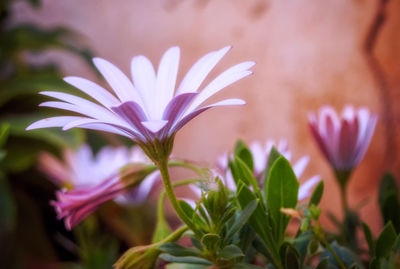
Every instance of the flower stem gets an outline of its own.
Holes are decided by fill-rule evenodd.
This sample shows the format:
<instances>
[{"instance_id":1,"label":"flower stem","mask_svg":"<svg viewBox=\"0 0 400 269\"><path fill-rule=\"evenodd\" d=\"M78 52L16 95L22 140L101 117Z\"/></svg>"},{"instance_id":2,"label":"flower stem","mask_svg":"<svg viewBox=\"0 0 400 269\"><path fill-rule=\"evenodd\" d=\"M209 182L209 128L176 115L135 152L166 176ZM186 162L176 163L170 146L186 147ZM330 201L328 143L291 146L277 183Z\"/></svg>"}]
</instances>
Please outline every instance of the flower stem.
<instances>
[{"instance_id":1,"label":"flower stem","mask_svg":"<svg viewBox=\"0 0 400 269\"><path fill-rule=\"evenodd\" d=\"M168 160L166 157L165 159L158 162L156 164L158 167L161 174L166 193L176 213L179 217L190 229L194 231L196 230L192 222L189 218L182 210L176 198L171 182L169 175L168 168Z\"/></svg>"},{"instance_id":2,"label":"flower stem","mask_svg":"<svg viewBox=\"0 0 400 269\"><path fill-rule=\"evenodd\" d=\"M348 205L346 193L346 185L340 185L340 192L341 202L343 215L345 218L348 210Z\"/></svg>"},{"instance_id":3,"label":"flower stem","mask_svg":"<svg viewBox=\"0 0 400 269\"><path fill-rule=\"evenodd\" d=\"M199 167L186 161L178 160L173 160L169 161L168 165L172 167L181 167L186 168L190 170L191 170L196 173L200 176L204 175L204 174L207 169L203 168L199 168Z\"/></svg>"},{"instance_id":4,"label":"flower stem","mask_svg":"<svg viewBox=\"0 0 400 269\"><path fill-rule=\"evenodd\" d=\"M165 189L164 191L162 191L159 197L158 204L157 213L157 217L160 221L161 218L162 220L165 219L164 210L164 204L166 193ZM188 180L183 180L172 184L173 187L177 187L181 186L195 183L199 181L199 179L190 179Z\"/></svg>"},{"instance_id":5,"label":"flower stem","mask_svg":"<svg viewBox=\"0 0 400 269\"><path fill-rule=\"evenodd\" d=\"M331 246L328 242L325 237L322 229L318 221L316 225L316 226L313 227L313 232L321 243L332 255L332 256L336 261L341 269L347 269L346 265L344 263Z\"/></svg>"}]
</instances>

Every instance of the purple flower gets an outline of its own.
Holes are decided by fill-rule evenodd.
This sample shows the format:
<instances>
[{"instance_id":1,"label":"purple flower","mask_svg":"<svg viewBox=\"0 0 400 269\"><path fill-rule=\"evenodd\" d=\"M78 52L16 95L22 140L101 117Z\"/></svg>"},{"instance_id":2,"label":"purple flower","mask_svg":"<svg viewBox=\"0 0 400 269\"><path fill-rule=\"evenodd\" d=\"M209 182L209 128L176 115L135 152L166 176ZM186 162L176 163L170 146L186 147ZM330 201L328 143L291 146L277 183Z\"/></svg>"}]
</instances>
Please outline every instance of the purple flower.
<instances>
[{"instance_id":1,"label":"purple flower","mask_svg":"<svg viewBox=\"0 0 400 269\"><path fill-rule=\"evenodd\" d=\"M59 219L64 218L67 229L70 229L81 221L95 210L102 204L107 201L113 199L118 203L129 204L142 202L146 199L159 176L159 172L154 172L147 175L140 184L131 189L129 182L122 181L122 174L121 170L128 165L133 163L144 165L152 163L141 150L137 146L130 149L123 147L114 148L110 147L105 147L94 157L89 145L83 145L76 151L66 149L63 153L63 161L59 160L47 153L42 153L39 158L39 169L45 173L55 184L63 189L56 193L57 201L52 201L52 205L55 206Z\"/></svg>"},{"instance_id":2,"label":"purple flower","mask_svg":"<svg viewBox=\"0 0 400 269\"><path fill-rule=\"evenodd\" d=\"M367 108L354 109L353 107L348 105L343 110L341 116L337 115L333 108L329 106L323 106L320 109L318 118L313 112L309 116L309 123L311 131L320 149L325 157L336 171L351 171L362 159L369 145L374 132L378 117L375 113L371 114Z\"/></svg>"},{"instance_id":3,"label":"purple flower","mask_svg":"<svg viewBox=\"0 0 400 269\"><path fill-rule=\"evenodd\" d=\"M180 49L174 46L166 51L163 55L156 73L151 62L144 56L134 56L131 62L131 69L132 81L114 65L104 59L98 58L93 59L94 64L110 85L113 93L88 80L77 77L66 77L65 81L79 89L98 102L98 104L70 94L58 92L42 92L40 93L60 100L45 102L40 106L53 107L78 113L83 116L60 116L40 120L30 125L26 130L50 127L61 127L65 130L76 127L99 130L114 133L128 137L137 142L153 160L159 158L160 151L153 148L149 151L148 145L160 143L164 145L164 155L170 155L174 134L193 118L211 107L220 106L246 104L242 99L228 99L209 105L202 105L206 100L227 86L251 74L249 70L255 62L244 62L231 67L219 75L199 92L201 84L214 67L231 48L227 47L208 53L197 61L184 77L177 89L176 84L180 54Z\"/></svg>"},{"instance_id":4,"label":"purple flower","mask_svg":"<svg viewBox=\"0 0 400 269\"><path fill-rule=\"evenodd\" d=\"M291 153L288 148L287 141L282 138L277 144L272 140L268 140L263 144L257 141L250 144L249 148L253 156L254 168L254 176L261 181L264 177L264 173L271 149L274 145L280 154L290 161L291 157ZM217 169L213 172L217 175L220 175L228 189L235 190L236 186L228 165L229 154L225 153L217 159ZM311 190L321 179L320 175L316 175L306 181L300 186L298 194L298 201L302 200L306 198L311 194ZM309 156L302 156L293 166L293 170L297 178L300 178L306 167L309 161ZM199 197L201 196L201 190L197 187L191 186L194 193Z\"/></svg>"}]
</instances>

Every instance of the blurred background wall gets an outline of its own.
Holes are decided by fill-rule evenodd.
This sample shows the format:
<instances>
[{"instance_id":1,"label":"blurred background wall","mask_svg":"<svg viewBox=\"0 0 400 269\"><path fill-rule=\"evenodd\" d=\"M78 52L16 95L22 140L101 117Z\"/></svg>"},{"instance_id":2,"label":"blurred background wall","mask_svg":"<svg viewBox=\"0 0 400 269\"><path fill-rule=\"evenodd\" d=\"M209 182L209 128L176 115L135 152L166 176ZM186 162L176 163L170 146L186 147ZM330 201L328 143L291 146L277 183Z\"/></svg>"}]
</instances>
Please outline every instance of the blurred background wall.
<instances>
[{"instance_id":1,"label":"blurred background wall","mask_svg":"<svg viewBox=\"0 0 400 269\"><path fill-rule=\"evenodd\" d=\"M115 0L57 1L45 0L41 9L33 10L25 3L15 3L16 22L34 21L43 26L65 25L81 33L81 42L91 48L97 56L110 60L128 74L131 57L138 54L147 55L156 66L162 54L170 46L177 45L181 47L180 79L198 58L210 51L230 44L234 47L215 69L211 78L230 66L241 61L254 60L257 64L253 69L255 74L235 84L216 96L214 100L230 97L244 98L248 104L243 107L218 108L205 113L185 127L178 135L173 155L212 165L219 155L232 148L238 137L246 141L287 138L295 160L306 154L311 156L311 161L302 180L319 173L325 180L326 189L322 205L327 210L340 215L338 188L328 165L321 155L310 135L307 124L307 113L318 109L321 105L330 104L340 111L345 104L365 106L380 114L380 119L370 147L363 162L355 172L350 184L349 204L354 208L362 206L362 218L377 232L381 226L376 206L378 181L383 170L388 169L400 176L400 167L397 153L400 140L398 135L400 110L398 105L400 80L400 1L390 1L385 8L386 20L374 27L374 21L379 21L380 1L360 0L310 0L306 1L292 0L230 0L157 0L137 1ZM96 80L105 85L82 61L55 51L43 56L30 56L36 61L55 59L61 64L66 75L76 75ZM371 47L367 50L365 44L370 33Z\"/></svg>"}]
</instances>

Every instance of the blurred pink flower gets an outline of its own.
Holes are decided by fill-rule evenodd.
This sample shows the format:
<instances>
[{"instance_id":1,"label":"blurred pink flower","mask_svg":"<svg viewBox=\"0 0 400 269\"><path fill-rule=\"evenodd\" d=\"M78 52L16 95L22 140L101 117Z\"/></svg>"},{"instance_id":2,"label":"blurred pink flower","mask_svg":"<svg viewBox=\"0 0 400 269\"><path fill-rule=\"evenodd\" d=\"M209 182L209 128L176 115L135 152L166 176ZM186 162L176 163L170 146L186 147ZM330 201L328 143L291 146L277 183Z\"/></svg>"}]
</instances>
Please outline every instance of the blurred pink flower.
<instances>
[{"instance_id":1,"label":"blurred pink flower","mask_svg":"<svg viewBox=\"0 0 400 269\"><path fill-rule=\"evenodd\" d=\"M40 105L75 112L83 116L60 116L40 120L30 125L26 130L50 127L61 127L65 130L76 127L99 130L114 133L128 137L134 140L142 146L155 143L155 139L162 142L174 137L175 133L193 118L208 109L216 106L239 105L246 104L242 99L227 99L210 105L202 106L202 104L212 96L227 86L251 74L249 70L255 62L244 62L231 67L218 76L199 92L198 91L205 78L231 47L227 47L209 53L198 60L187 73L175 91L180 55L180 47L171 47L163 55L156 73L151 62L144 56L134 56L131 62L131 68L132 82L127 76L111 63L101 58L94 58L93 62L109 84L115 95L89 80L77 77L66 77L65 81L81 90L99 103L95 103L73 95L60 92L41 92L41 94L62 100L45 102ZM150 155L146 149L146 154Z\"/></svg>"},{"instance_id":2,"label":"blurred pink flower","mask_svg":"<svg viewBox=\"0 0 400 269\"><path fill-rule=\"evenodd\" d=\"M311 131L321 151L336 171L351 171L362 159L369 145L374 132L378 117L376 113L371 114L367 108L362 108L356 109L349 105L342 110L341 116L337 115L333 108L329 106L325 106L321 107L318 116L313 113L309 114L309 123Z\"/></svg>"},{"instance_id":3,"label":"blurred pink flower","mask_svg":"<svg viewBox=\"0 0 400 269\"><path fill-rule=\"evenodd\" d=\"M70 229L81 221L95 210L102 204L107 201L113 199L118 203L129 204L142 202L146 199L159 176L159 172L157 171L147 175L139 185L134 188L129 188L121 179L121 175L120 171L125 165L136 163L144 165L152 163L137 146L130 149L123 147L114 148L110 147L105 147L94 157L89 145L82 145L76 152L68 149L63 152L63 161L59 160L47 153L42 153L39 158L39 169L45 173L54 183L63 189L56 193L57 201L52 201L52 205L55 206L59 219L64 218L67 229Z\"/></svg>"},{"instance_id":4,"label":"blurred pink flower","mask_svg":"<svg viewBox=\"0 0 400 269\"><path fill-rule=\"evenodd\" d=\"M250 144L249 148L253 156L254 168L254 176L261 181L264 179L264 173L271 149L274 145L279 153L284 156L287 160L291 161L291 152L289 151L287 141L282 138L277 144L272 140L268 140L263 144L257 141ZM225 153L217 159L217 168L214 175L220 175L228 189L235 190L236 186L232 175L228 166L229 154ZM300 185L298 196L298 201L305 199L311 194L311 190L321 179L320 175L316 175L307 180ZM300 178L306 167L309 161L309 156L302 156L293 166L293 170L297 178ZM199 197L201 196L201 190L196 186L191 185L194 193Z\"/></svg>"}]
</instances>

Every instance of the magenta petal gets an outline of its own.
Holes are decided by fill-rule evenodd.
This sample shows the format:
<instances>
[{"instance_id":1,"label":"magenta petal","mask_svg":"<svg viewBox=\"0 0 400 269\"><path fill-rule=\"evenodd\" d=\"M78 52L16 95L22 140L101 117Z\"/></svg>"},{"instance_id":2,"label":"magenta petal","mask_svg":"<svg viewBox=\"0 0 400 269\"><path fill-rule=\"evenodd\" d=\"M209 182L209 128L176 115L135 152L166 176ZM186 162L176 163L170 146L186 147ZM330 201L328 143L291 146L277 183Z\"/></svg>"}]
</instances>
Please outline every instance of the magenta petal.
<instances>
[{"instance_id":1,"label":"magenta petal","mask_svg":"<svg viewBox=\"0 0 400 269\"><path fill-rule=\"evenodd\" d=\"M55 208L59 219L64 218L66 228L70 230L85 218L93 212L102 204L116 197L125 191L123 184L118 180L120 179L115 177L101 183L96 186L76 189L69 191L65 191L57 192L57 201L52 201L51 203Z\"/></svg>"},{"instance_id":2,"label":"magenta petal","mask_svg":"<svg viewBox=\"0 0 400 269\"><path fill-rule=\"evenodd\" d=\"M206 107L199 109L185 116L184 118L177 122L177 124L169 131L169 135L171 135L173 133L178 131L179 130L191 120L203 112L207 110L212 107Z\"/></svg>"},{"instance_id":3,"label":"magenta petal","mask_svg":"<svg viewBox=\"0 0 400 269\"><path fill-rule=\"evenodd\" d=\"M142 123L143 122L147 121L147 118L141 107L136 103L132 101L127 101L118 106L110 108L141 133L142 135L148 139L150 139L153 137L147 129Z\"/></svg>"},{"instance_id":4,"label":"magenta petal","mask_svg":"<svg viewBox=\"0 0 400 269\"><path fill-rule=\"evenodd\" d=\"M193 99L198 93L185 93L177 96L172 99L168 104L165 110L162 118L168 121L167 125L163 128L160 136L163 137L167 136L169 131L171 128L178 120L183 114L185 110L190 103Z\"/></svg>"},{"instance_id":5,"label":"magenta petal","mask_svg":"<svg viewBox=\"0 0 400 269\"><path fill-rule=\"evenodd\" d=\"M339 140L339 147L338 151L340 163L340 168L350 168L353 166L354 156L358 134L358 120L356 119L351 123L347 120L342 120L340 133Z\"/></svg>"}]
</instances>

